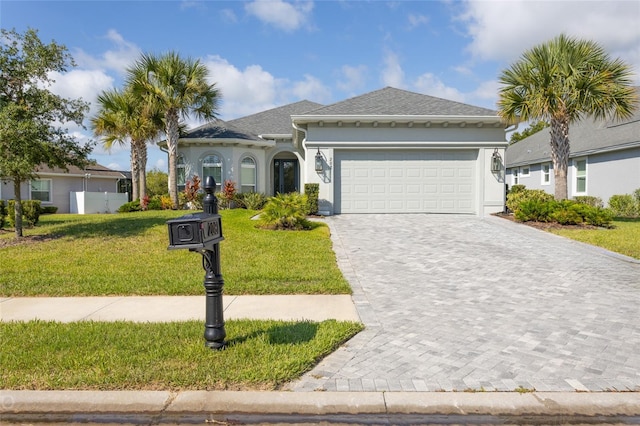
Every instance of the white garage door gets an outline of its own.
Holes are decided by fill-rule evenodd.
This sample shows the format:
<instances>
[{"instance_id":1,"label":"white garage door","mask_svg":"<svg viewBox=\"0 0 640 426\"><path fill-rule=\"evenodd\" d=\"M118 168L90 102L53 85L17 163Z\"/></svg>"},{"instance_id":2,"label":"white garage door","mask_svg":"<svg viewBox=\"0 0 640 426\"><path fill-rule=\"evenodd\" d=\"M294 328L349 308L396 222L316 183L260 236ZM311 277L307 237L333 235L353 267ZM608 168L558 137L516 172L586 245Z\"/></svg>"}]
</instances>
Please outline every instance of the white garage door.
<instances>
[{"instance_id":1,"label":"white garage door","mask_svg":"<svg viewBox=\"0 0 640 426\"><path fill-rule=\"evenodd\" d=\"M335 213L475 213L476 193L477 189L475 167L478 151L473 150L367 151L336 151L335 188Z\"/></svg>"}]
</instances>

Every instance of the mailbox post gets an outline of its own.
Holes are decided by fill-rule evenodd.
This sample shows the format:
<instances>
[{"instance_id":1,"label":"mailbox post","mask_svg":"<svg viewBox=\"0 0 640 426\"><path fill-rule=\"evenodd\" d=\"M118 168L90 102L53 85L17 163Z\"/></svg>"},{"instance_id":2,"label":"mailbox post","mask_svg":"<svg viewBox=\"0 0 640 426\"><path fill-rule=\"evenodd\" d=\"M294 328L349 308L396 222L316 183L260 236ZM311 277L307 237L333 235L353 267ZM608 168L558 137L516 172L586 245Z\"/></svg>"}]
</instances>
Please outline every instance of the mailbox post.
<instances>
[{"instance_id":1,"label":"mailbox post","mask_svg":"<svg viewBox=\"0 0 640 426\"><path fill-rule=\"evenodd\" d=\"M226 345L225 341L226 333L224 326L223 309L223 300L222 300L224 281L221 274L220 265L220 256L219 243L223 240L221 224L221 218L218 212L217 200L214 194L216 184L214 178L208 175L205 179L204 189L206 194L203 200L203 212L187 215L167 221L170 243L168 249L186 249L200 253L202 257L202 264L205 271L204 282L206 297L206 310L204 338L206 346L212 349L223 349Z\"/></svg>"}]
</instances>

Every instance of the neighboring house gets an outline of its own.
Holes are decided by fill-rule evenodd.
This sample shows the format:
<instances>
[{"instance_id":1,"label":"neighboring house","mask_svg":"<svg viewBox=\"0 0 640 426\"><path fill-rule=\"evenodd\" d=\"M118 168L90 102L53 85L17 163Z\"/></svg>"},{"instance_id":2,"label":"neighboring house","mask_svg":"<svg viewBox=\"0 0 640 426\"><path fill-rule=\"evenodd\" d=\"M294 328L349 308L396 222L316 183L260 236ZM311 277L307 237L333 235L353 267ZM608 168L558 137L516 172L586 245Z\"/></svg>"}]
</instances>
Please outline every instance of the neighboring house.
<instances>
[{"instance_id":1,"label":"neighboring house","mask_svg":"<svg viewBox=\"0 0 640 426\"><path fill-rule=\"evenodd\" d=\"M567 183L568 197L583 196L593 196L601 198L605 206L612 195L621 194L630 194L640 187L640 110L631 118L620 122L610 121L597 121L587 118L571 126L569 131L570 147L570 157L567 174ZM542 189L551 194L555 193L555 184L551 153L549 128L543 130L508 147L506 154L507 185L521 184L530 189Z\"/></svg>"},{"instance_id":2,"label":"neighboring house","mask_svg":"<svg viewBox=\"0 0 640 426\"><path fill-rule=\"evenodd\" d=\"M70 194L76 192L113 193L126 193L131 184L126 172L115 171L97 164L92 164L83 169L73 166L69 166L67 171L60 169L53 169L43 165L39 166L36 170L38 178L27 182L23 182L21 188L21 195L23 200L40 200L42 206L54 206L58 208L57 213L72 213L72 206L77 204ZM14 187L12 182L3 180L0 186L0 199L14 199Z\"/></svg>"},{"instance_id":3,"label":"neighboring house","mask_svg":"<svg viewBox=\"0 0 640 426\"><path fill-rule=\"evenodd\" d=\"M227 180L233 181L240 192L262 192L268 195L297 191L303 192L305 183L319 183L319 212L324 215L351 213L463 213L483 215L504 210L504 172L491 172L490 164L493 154L504 156L505 127L495 111L389 87L327 106L303 101L226 122L217 120L187 132L178 141L178 182L180 190L193 175L214 177L218 185Z\"/></svg>"}]
</instances>

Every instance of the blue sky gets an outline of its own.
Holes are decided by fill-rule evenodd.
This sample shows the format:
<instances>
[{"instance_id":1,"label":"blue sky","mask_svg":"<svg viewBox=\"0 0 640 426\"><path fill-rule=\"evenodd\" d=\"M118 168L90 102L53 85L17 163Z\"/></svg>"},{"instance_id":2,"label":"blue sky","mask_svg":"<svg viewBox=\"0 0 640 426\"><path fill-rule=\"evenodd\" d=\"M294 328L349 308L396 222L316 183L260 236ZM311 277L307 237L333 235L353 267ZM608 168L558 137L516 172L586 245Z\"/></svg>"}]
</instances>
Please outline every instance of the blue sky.
<instances>
[{"instance_id":1,"label":"blue sky","mask_svg":"<svg viewBox=\"0 0 640 426\"><path fill-rule=\"evenodd\" d=\"M81 98L92 103L90 116L96 113L95 98L103 90L121 87L124 72L143 52L160 54L174 49L183 56L200 59L209 68L211 81L217 84L223 95L219 116L223 119L232 119L304 99L329 104L387 86L395 87L493 109L497 98L497 76L525 50L562 33L597 41L613 56L624 60L636 69L635 84L640 84L640 1L546 1L542 0L480 1L309 1L262 0L254 1L21 1L1 0L0 5L0 26L24 32L28 27L37 29L42 42L54 41L66 45L78 66L62 75L56 75L52 91L66 97ZM129 170L129 148L124 146L105 153L99 141L92 157L105 166L120 170ZM149 150L149 168L166 169L166 155L153 145ZM69 126L69 130L81 140L97 139L89 131ZM187 125L194 126L200 124L191 119Z\"/></svg>"}]
</instances>

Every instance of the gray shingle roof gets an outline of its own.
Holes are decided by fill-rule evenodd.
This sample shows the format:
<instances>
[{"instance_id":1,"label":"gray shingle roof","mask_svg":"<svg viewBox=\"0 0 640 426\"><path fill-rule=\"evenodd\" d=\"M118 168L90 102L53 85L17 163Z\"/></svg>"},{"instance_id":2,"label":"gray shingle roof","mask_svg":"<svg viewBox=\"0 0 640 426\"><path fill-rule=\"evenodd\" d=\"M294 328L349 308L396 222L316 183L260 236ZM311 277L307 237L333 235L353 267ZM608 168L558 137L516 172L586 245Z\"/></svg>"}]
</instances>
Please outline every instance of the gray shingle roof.
<instances>
[{"instance_id":1,"label":"gray shingle roof","mask_svg":"<svg viewBox=\"0 0 640 426\"><path fill-rule=\"evenodd\" d=\"M636 109L634 116L621 122L600 120L596 121L590 118L586 118L570 126L569 130L570 150L570 157L576 157L600 151L605 151L625 147L640 146L640 109ZM551 151L549 129L547 128L519 142L508 147L506 153L506 166L510 167L549 161Z\"/></svg>"},{"instance_id":2,"label":"gray shingle roof","mask_svg":"<svg viewBox=\"0 0 640 426\"><path fill-rule=\"evenodd\" d=\"M323 105L305 100L298 102L286 105L237 119L231 120L227 123L257 134L291 134L293 130L291 120L291 115L302 114L320 107Z\"/></svg>"},{"instance_id":3,"label":"gray shingle roof","mask_svg":"<svg viewBox=\"0 0 640 426\"><path fill-rule=\"evenodd\" d=\"M255 134L223 120L214 120L187 132L180 137L180 139L230 139L253 140L260 140L260 138Z\"/></svg>"},{"instance_id":4,"label":"gray shingle roof","mask_svg":"<svg viewBox=\"0 0 640 426\"><path fill-rule=\"evenodd\" d=\"M389 87L381 89L310 111L309 114L318 115L422 115L497 116L496 111L430 96Z\"/></svg>"},{"instance_id":5,"label":"gray shingle roof","mask_svg":"<svg viewBox=\"0 0 640 426\"><path fill-rule=\"evenodd\" d=\"M95 163L88 165L83 169L69 164L68 171L58 167L52 168L44 164L38 165L35 170L36 174L54 174L77 175L83 175L86 173L90 173L94 178L98 176L120 178L126 177L127 172L113 170L99 164Z\"/></svg>"}]
</instances>

